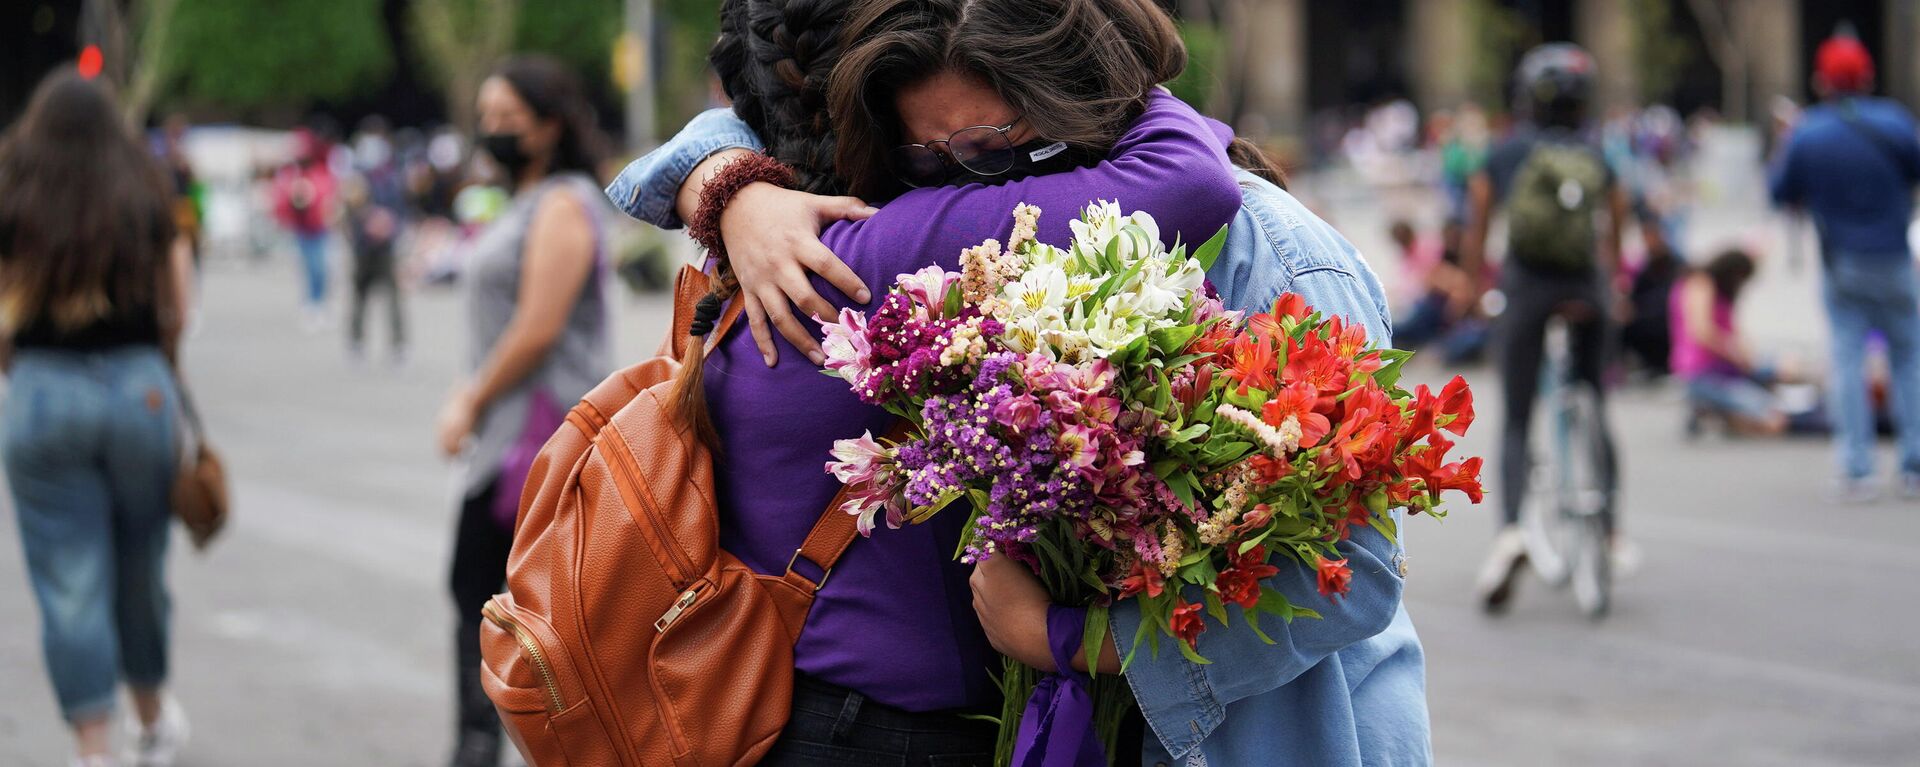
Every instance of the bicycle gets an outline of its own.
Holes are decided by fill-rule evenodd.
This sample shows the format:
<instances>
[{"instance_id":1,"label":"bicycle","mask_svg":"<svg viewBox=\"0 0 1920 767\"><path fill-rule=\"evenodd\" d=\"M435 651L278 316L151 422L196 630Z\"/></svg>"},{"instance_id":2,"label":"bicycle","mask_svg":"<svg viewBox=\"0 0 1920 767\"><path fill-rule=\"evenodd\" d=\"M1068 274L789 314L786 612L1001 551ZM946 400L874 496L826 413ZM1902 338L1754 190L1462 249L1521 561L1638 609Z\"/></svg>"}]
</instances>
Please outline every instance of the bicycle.
<instances>
[{"instance_id":1,"label":"bicycle","mask_svg":"<svg viewBox=\"0 0 1920 767\"><path fill-rule=\"evenodd\" d=\"M1608 457L1597 391L1592 384L1578 380L1573 371L1568 316L1593 309L1580 305L1556 312L1547 327L1540 397L1547 417L1535 419L1536 429L1544 431L1533 444L1544 444L1546 450L1533 456L1527 497L1522 510L1522 528L1530 567L1544 580L1557 589L1571 584L1576 603L1592 620L1602 619L1610 609L1612 581L1610 549L1604 518L1609 501L1605 465Z\"/></svg>"}]
</instances>

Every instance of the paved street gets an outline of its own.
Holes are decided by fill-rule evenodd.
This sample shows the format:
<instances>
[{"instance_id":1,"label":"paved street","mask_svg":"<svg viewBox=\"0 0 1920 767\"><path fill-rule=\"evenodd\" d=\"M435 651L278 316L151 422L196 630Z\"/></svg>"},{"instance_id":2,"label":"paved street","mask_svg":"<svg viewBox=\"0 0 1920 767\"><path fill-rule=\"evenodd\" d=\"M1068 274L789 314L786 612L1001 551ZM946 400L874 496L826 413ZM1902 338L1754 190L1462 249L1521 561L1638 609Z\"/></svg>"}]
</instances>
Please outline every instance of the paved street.
<instances>
[{"instance_id":1,"label":"paved street","mask_svg":"<svg viewBox=\"0 0 1920 767\"><path fill-rule=\"evenodd\" d=\"M1665 389L1623 391L1615 417L1625 466L1624 529L1640 543L1645 565L1617 589L1615 615L1597 626L1580 617L1569 596L1529 582L1511 615L1488 620L1471 603L1471 578L1493 526L1493 508L1456 505L1445 523L1411 523L1410 608L1427 646L1435 749L1447 765L1910 765L1920 746L1920 502L1836 508L1824 500L1830 460L1823 441L1684 443L1676 397ZM195 717L196 738L181 762L189 767L439 764L449 740L451 618L442 583L452 532L452 473L431 448L433 415L465 352L459 295L444 290L415 293L410 307L418 341L408 368L354 370L343 357L337 331L311 336L299 330L291 259L259 268L221 261L206 275L201 332L187 346L197 394L233 476L237 519L228 535L203 557L179 543L173 561L177 692ZM35 618L8 503L0 545L0 765L64 766L66 744L39 657ZM1772 260L1765 266L1746 315L1761 345L1816 355L1824 325L1814 310L1815 276ZM665 325L662 299L620 300L619 346L630 361L650 350ZM1337 221L1388 272L1381 207L1330 194ZM1780 229L1745 205L1699 217L1694 243L1754 230L1777 241ZM1498 424L1497 393L1487 370L1473 370L1483 420L1465 447L1490 457ZM1426 365L1418 375L1436 380L1445 374Z\"/></svg>"}]
</instances>

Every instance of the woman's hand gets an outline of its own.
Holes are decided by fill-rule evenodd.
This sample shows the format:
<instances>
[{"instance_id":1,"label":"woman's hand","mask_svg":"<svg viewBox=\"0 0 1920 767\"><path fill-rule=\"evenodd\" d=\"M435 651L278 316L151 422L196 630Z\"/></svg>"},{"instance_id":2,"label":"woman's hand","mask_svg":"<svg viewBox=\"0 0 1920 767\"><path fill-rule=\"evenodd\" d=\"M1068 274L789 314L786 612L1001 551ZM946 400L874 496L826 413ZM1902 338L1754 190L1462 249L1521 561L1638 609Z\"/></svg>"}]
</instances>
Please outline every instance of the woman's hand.
<instances>
[{"instance_id":1,"label":"woman's hand","mask_svg":"<svg viewBox=\"0 0 1920 767\"><path fill-rule=\"evenodd\" d=\"M1000 653L1044 672L1056 670L1047 636L1047 609L1051 602L1041 582L1025 566L1005 556L994 556L978 564L970 578L973 595L973 605L991 645Z\"/></svg>"},{"instance_id":2,"label":"woman's hand","mask_svg":"<svg viewBox=\"0 0 1920 767\"><path fill-rule=\"evenodd\" d=\"M871 299L871 292L858 276L818 240L822 227L837 220L862 220L878 211L854 197L826 197L786 189L763 182L749 185L735 194L720 219L721 232L734 273L740 282L745 311L757 345L769 368L779 361L771 332L773 328L817 365L825 361L809 326L795 317L789 305L798 306L805 317L831 318L835 308L817 294L809 281L808 272L818 274L843 293L862 305Z\"/></svg>"},{"instance_id":3,"label":"woman's hand","mask_svg":"<svg viewBox=\"0 0 1920 767\"><path fill-rule=\"evenodd\" d=\"M464 447L467 440L472 434L477 416L477 405L469 388L462 386L454 391L443 406L437 420L437 433L440 448L445 456L450 458L458 455Z\"/></svg>"}]
</instances>

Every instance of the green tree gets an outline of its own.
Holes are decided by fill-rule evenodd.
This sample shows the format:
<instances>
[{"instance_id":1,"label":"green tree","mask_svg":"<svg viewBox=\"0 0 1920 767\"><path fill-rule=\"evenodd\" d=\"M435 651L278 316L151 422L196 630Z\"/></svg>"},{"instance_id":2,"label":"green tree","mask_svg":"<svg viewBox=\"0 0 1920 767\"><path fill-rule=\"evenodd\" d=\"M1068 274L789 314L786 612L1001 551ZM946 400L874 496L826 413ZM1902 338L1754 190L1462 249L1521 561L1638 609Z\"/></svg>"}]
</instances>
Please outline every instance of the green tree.
<instances>
[{"instance_id":1,"label":"green tree","mask_svg":"<svg viewBox=\"0 0 1920 767\"><path fill-rule=\"evenodd\" d=\"M173 100L242 112L273 109L303 109L316 100L339 99L382 84L391 73L392 61L379 0L304 0L281 2L250 0L178 0L155 60L165 76L154 86Z\"/></svg>"},{"instance_id":2,"label":"green tree","mask_svg":"<svg viewBox=\"0 0 1920 767\"><path fill-rule=\"evenodd\" d=\"M712 78L707 61L708 52L719 31L719 2L712 0L654 0L655 19L654 28L660 50L652 52L651 70L656 87L655 136L669 136L707 104Z\"/></svg>"},{"instance_id":3,"label":"green tree","mask_svg":"<svg viewBox=\"0 0 1920 767\"><path fill-rule=\"evenodd\" d=\"M423 54L422 59L441 87L449 121L461 130L471 130L475 122L475 95L484 76L510 48L517 30L521 0L414 0L410 25L414 46Z\"/></svg>"},{"instance_id":4,"label":"green tree","mask_svg":"<svg viewBox=\"0 0 1920 767\"><path fill-rule=\"evenodd\" d=\"M1467 11L1475 38L1469 74L1469 91L1476 102L1491 110L1502 110L1506 104L1505 88L1512 66L1530 43L1537 42L1537 34L1518 11L1505 7L1495 0L1469 0Z\"/></svg>"},{"instance_id":5,"label":"green tree","mask_svg":"<svg viewBox=\"0 0 1920 767\"><path fill-rule=\"evenodd\" d=\"M607 81L614 42L622 30L622 6L620 0L565 0L561 2L546 2L519 14L514 36L514 50L546 53L566 63L588 80L598 82Z\"/></svg>"}]
</instances>

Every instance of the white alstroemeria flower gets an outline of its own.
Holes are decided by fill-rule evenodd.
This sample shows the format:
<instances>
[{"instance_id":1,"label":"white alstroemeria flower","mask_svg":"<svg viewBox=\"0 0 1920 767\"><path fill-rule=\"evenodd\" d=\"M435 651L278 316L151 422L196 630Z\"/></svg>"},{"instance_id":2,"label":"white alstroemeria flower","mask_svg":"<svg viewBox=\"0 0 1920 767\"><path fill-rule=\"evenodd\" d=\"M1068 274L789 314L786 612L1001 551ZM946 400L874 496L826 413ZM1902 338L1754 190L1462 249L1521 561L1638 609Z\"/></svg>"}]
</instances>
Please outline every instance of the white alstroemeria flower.
<instances>
[{"instance_id":1,"label":"white alstroemeria flower","mask_svg":"<svg viewBox=\"0 0 1920 767\"><path fill-rule=\"evenodd\" d=\"M1144 211L1136 211L1126 217L1126 222L1138 227L1144 232L1149 241L1156 243L1161 243L1160 231L1154 218L1148 213Z\"/></svg>"},{"instance_id":2,"label":"white alstroemeria flower","mask_svg":"<svg viewBox=\"0 0 1920 767\"><path fill-rule=\"evenodd\" d=\"M1048 309L1057 309L1066 302L1068 281L1065 271L1059 267L1050 265L1031 268L1017 280L1006 285L1003 289L1003 295L1008 301L1015 316L1023 316L1038 313Z\"/></svg>"},{"instance_id":3,"label":"white alstroemeria flower","mask_svg":"<svg viewBox=\"0 0 1920 767\"><path fill-rule=\"evenodd\" d=\"M1070 277L1067 284L1066 297L1067 302L1075 302L1094 294L1110 276L1106 275L1087 275L1081 274Z\"/></svg>"},{"instance_id":4,"label":"white alstroemeria flower","mask_svg":"<svg viewBox=\"0 0 1920 767\"><path fill-rule=\"evenodd\" d=\"M1204 272L1199 267L1198 262L1192 259L1186 259L1178 265L1170 265L1158 260L1143 270L1141 282L1137 288L1142 313L1152 316L1163 316L1183 306L1185 301L1201 287L1205 278Z\"/></svg>"},{"instance_id":5,"label":"white alstroemeria flower","mask_svg":"<svg viewBox=\"0 0 1920 767\"><path fill-rule=\"evenodd\" d=\"M1118 351L1134 341L1144 334L1144 324L1136 317L1104 313L1095 317L1086 332L1086 337L1096 356L1105 357Z\"/></svg>"},{"instance_id":6,"label":"white alstroemeria flower","mask_svg":"<svg viewBox=\"0 0 1920 767\"><path fill-rule=\"evenodd\" d=\"M1073 254L1083 259L1097 258L1107 247L1108 243L1118 232L1124 221L1124 217L1116 201L1101 200L1086 206L1078 219L1068 222L1073 235Z\"/></svg>"}]
</instances>

